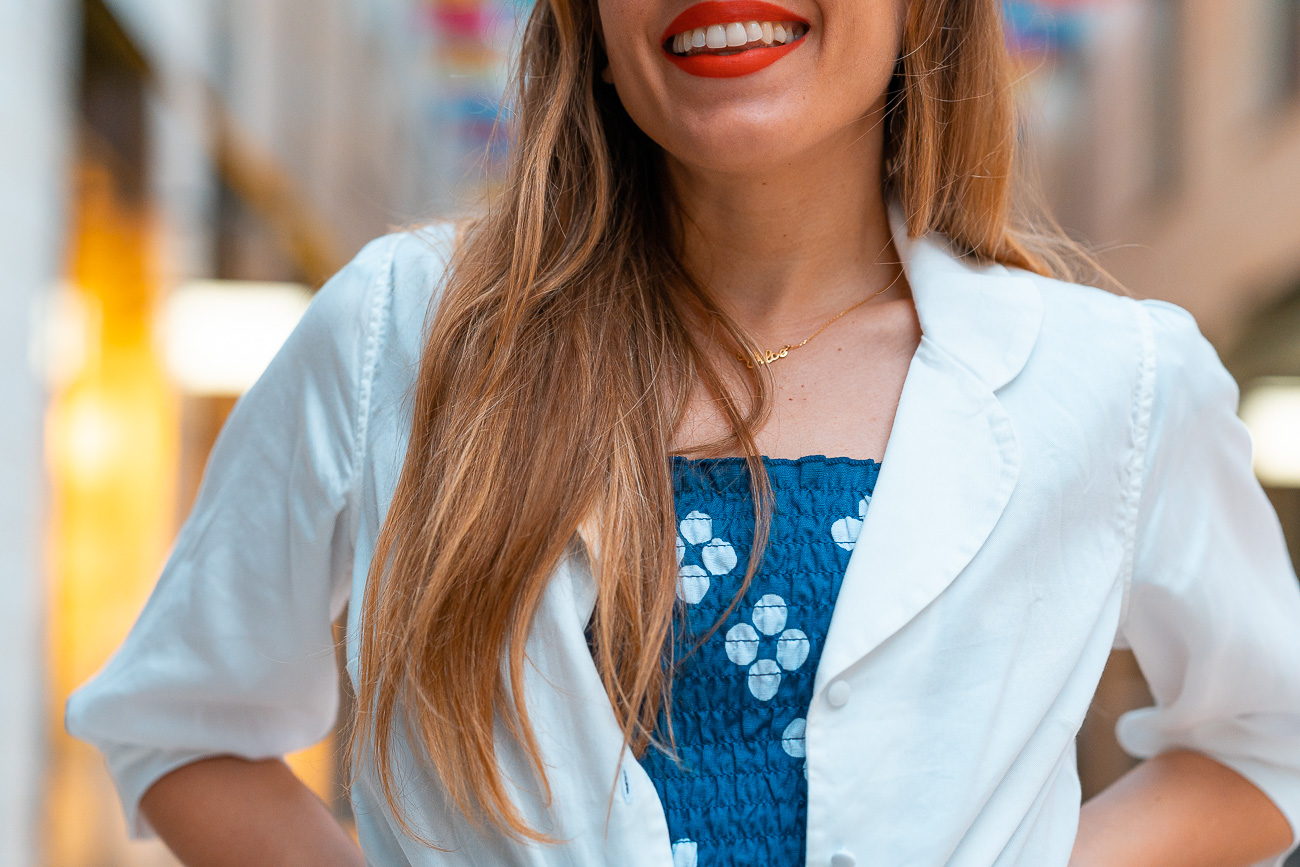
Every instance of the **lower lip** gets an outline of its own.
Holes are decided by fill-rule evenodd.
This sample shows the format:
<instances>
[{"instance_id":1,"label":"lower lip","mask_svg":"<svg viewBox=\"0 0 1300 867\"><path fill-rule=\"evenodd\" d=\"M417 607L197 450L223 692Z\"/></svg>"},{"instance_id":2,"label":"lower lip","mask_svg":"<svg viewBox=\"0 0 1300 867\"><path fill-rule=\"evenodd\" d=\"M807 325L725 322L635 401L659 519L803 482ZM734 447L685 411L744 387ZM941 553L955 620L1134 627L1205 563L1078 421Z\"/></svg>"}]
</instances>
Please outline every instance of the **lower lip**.
<instances>
[{"instance_id":1,"label":"lower lip","mask_svg":"<svg viewBox=\"0 0 1300 867\"><path fill-rule=\"evenodd\" d=\"M768 46L753 48L734 54L726 55L701 54L686 56L677 55L665 50L665 54L672 63L689 74L709 78L731 78L751 74L768 66L780 59L804 43L804 36L793 42L778 46Z\"/></svg>"}]
</instances>

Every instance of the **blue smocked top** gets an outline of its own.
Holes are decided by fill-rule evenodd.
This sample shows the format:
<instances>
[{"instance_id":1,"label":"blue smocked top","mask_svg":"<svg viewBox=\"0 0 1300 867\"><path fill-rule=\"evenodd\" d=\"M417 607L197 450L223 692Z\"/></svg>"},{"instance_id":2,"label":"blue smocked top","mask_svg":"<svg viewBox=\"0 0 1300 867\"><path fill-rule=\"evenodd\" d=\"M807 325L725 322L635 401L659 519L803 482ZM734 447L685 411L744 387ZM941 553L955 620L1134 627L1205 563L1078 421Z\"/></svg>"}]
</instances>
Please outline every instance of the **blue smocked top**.
<instances>
[{"instance_id":1,"label":"blue smocked top","mask_svg":"<svg viewBox=\"0 0 1300 867\"><path fill-rule=\"evenodd\" d=\"M807 789L804 767L804 727L817 665L847 562L857 540L881 465L874 461L815 456L792 460L763 458L774 496L770 536L760 567L742 599L720 628L693 653L688 653L726 610L741 587L755 532L748 471L742 458L674 460L673 468L678 526L679 597L685 621L676 635L672 714L679 761L652 747L640 760L657 788L666 813L676 867L727 867L731 865L793 866L804 863Z\"/></svg>"}]
</instances>

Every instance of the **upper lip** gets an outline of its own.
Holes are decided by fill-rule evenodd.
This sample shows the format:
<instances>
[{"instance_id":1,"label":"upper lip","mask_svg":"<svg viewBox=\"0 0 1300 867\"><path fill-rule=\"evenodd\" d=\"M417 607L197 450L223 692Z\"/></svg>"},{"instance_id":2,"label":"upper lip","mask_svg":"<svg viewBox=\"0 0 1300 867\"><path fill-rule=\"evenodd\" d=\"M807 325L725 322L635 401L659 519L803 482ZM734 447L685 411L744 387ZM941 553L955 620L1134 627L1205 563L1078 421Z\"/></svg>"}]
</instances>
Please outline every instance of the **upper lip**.
<instances>
[{"instance_id":1,"label":"upper lip","mask_svg":"<svg viewBox=\"0 0 1300 867\"><path fill-rule=\"evenodd\" d=\"M705 0L686 9L670 23L660 39L665 42L679 33L696 28L746 21L793 21L808 24L806 19L778 5L762 0Z\"/></svg>"}]
</instances>

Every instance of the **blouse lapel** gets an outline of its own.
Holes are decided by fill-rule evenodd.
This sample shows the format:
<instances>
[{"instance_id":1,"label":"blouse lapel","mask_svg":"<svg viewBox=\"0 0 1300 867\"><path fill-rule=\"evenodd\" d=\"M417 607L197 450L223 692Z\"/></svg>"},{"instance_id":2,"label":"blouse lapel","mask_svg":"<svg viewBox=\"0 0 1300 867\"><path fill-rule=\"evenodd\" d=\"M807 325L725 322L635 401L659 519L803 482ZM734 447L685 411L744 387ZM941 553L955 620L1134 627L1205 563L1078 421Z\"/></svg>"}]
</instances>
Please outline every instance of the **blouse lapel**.
<instances>
[{"instance_id":1,"label":"blouse lapel","mask_svg":"<svg viewBox=\"0 0 1300 867\"><path fill-rule=\"evenodd\" d=\"M977 266L954 257L940 238L908 239L898 212L892 212L895 239L914 298L923 335L908 371L872 500L845 574L816 678L818 691L912 620L953 582L985 542L1011 497L1021 467L1015 428L995 392L1018 374L1034 346L1042 319L1042 299L1033 281L999 266Z\"/></svg>"}]
</instances>

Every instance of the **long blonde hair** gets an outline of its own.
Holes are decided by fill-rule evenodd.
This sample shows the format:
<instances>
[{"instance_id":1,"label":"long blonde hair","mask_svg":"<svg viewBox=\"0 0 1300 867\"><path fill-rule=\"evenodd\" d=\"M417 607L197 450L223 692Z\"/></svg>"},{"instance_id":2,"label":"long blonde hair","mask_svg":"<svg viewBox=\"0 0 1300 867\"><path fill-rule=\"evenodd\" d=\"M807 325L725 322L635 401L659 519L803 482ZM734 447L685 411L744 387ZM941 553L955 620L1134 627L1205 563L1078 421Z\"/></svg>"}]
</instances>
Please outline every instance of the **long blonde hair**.
<instances>
[{"instance_id":1,"label":"long blonde hair","mask_svg":"<svg viewBox=\"0 0 1300 867\"><path fill-rule=\"evenodd\" d=\"M639 752L656 739L658 717L669 708L676 571L670 445L691 389L701 384L719 404L731 428L730 447L746 455L756 480L759 531L745 583L762 555L766 482L753 440L771 404L766 377L742 370L744 395L696 341L700 323L712 323L712 338L739 352L753 348L744 333L714 305L675 256L678 230L657 147L634 125L599 74L604 65L595 0L539 0L526 26L517 78L515 141L505 184L484 215L466 225L421 357L408 451L371 565L361 622L358 709L351 750L368 750L393 813L410 834L391 768L396 723L436 772L451 801L473 821L522 839L546 840L514 807L497 761L497 726L522 745L548 798L550 793L523 695L525 639L548 582L589 516L596 515L593 569L598 592L589 630L593 657L627 743ZM889 98L885 129L888 192L902 203L912 236L938 230L972 256L1045 273L1062 272L1064 241L1013 226L1012 195L1017 133L998 0L912 0Z\"/></svg>"}]
</instances>

